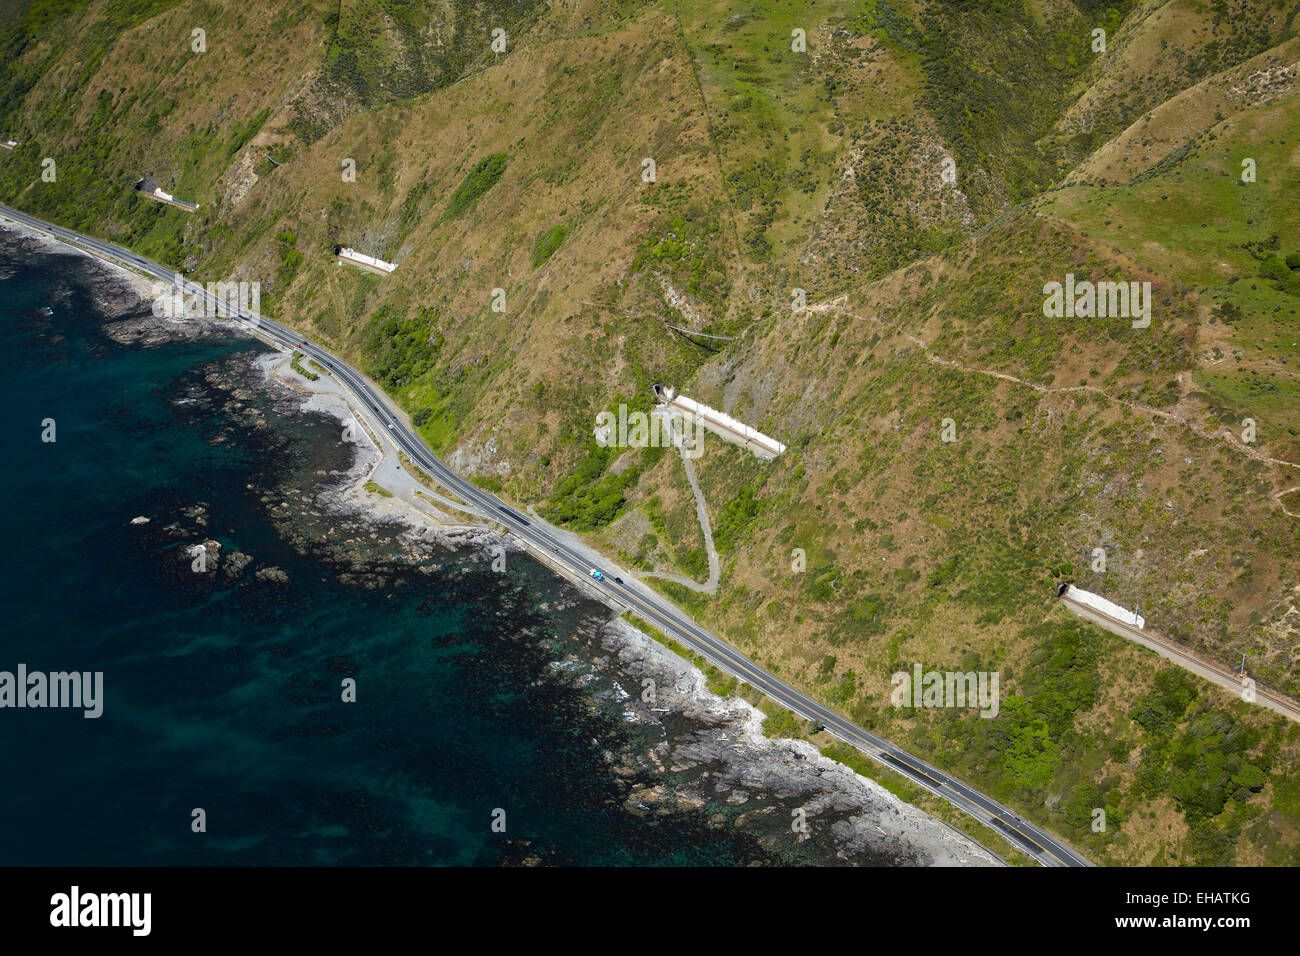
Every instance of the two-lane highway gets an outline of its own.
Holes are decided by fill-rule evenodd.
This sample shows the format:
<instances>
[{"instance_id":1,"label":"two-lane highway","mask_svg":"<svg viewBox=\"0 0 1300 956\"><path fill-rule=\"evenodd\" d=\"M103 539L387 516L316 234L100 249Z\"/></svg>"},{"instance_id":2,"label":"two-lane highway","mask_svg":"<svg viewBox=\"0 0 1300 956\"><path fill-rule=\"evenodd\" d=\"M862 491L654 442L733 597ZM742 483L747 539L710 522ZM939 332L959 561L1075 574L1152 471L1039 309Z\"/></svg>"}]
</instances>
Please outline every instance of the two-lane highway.
<instances>
[{"instance_id":1,"label":"two-lane highway","mask_svg":"<svg viewBox=\"0 0 1300 956\"><path fill-rule=\"evenodd\" d=\"M999 832L1009 842L1048 866L1087 866L1089 861L1045 831L938 769L862 729L775 678L695 622L666 598L647 588L618 582L607 572L601 582L589 577L590 560L567 544L546 525L532 521L452 471L433 454L377 386L335 356L283 325L246 311L234 303L222 303L229 315L237 316L251 333L284 349L298 349L324 367L352 392L359 413L366 415L377 432L387 432L392 442L439 484L487 514L494 514L501 525L551 561L586 579L585 584L712 662L715 666L747 682L798 715L824 725L829 732ZM181 279L176 273L121 247L72 232L0 205L0 214L170 284L182 281L184 290L215 307L220 300L200 286Z\"/></svg>"}]
</instances>

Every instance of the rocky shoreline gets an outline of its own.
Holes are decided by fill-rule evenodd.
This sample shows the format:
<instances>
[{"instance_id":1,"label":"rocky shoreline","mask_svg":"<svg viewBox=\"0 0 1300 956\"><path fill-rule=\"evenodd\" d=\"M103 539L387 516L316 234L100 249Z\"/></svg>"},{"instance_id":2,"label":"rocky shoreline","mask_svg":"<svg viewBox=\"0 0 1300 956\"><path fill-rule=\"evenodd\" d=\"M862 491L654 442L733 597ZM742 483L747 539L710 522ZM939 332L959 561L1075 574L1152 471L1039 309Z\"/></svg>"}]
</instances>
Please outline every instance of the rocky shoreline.
<instances>
[{"instance_id":1,"label":"rocky shoreline","mask_svg":"<svg viewBox=\"0 0 1300 956\"><path fill-rule=\"evenodd\" d=\"M541 612L563 618L567 635L555 644L556 674L591 694L592 708L605 708L629 730L605 755L612 774L624 782L625 812L668 821L683 816L750 835L775 860L793 863L896 865L999 865L986 849L801 741L768 739L762 732L762 713L740 699L717 697L697 668L537 565L531 584L545 593ZM324 459L292 463L276 486L253 489L277 532L298 551L320 557L346 585L390 593L416 574L460 574L503 553L521 562L523 551L494 527L448 508L370 434L354 425ZM246 352L203 365L200 376L172 399L174 408L216 445L255 433L271 455L280 450L269 426L270 416L329 416L343 432L351 413L345 396L323 374L319 388L290 370L287 356L272 352ZM238 550L223 550L204 502L178 500L152 514L125 515L141 546L159 554L160 570L178 586L202 595L235 588L243 598L292 604L293 582L284 570ZM234 322L157 317L149 306L152 282L91 257L95 302L111 317L103 332L118 343L147 345L240 331ZM0 237L12 259L73 250L25 229ZM524 852L518 862L540 862Z\"/></svg>"},{"instance_id":2,"label":"rocky shoreline","mask_svg":"<svg viewBox=\"0 0 1300 956\"><path fill-rule=\"evenodd\" d=\"M232 320L203 316L171 318L155 316L153 304L159 290L157 281L118 265L91 255L25 225L0 215L0 248L11 263L7 268L12 272L24 263L53 254L74 257L86 265L85 274L95 306L102 314L115 317L102 328L107 337L121 344L156 345L171 341L196 339L204 336L240 334L240 327Z\"/></svg>"},{"instance_id":3,"label":"rocky shoreline","mask_svg":"<svg viewBox=\"0 0 1300 956\"><path fill-rule=\"evenodd\" d=\"M595 642L604 655L592 657L593 671L609 670L618 683L641 691L622 700L626 720L663 728L662 740L639 758L669 777L662 786L638 786L628 798L629 809L639 804L651 813L670 813L681 809L709 811L711 822L757 832L764 847L776 850L807 842L804 854L823 862L855 863L864 860L891 865L995 865L1001 862L981 846L890 793L879 784L826 757L807 741L768 738L762 731L763 713L740 698L721 698L708 689L704 673L625 621L617 618L602 627ZM796 810L807 825L803 834L792 829ZM644 700L646 688L653 688L652 699Z\"/></svg>"}]
</instances>

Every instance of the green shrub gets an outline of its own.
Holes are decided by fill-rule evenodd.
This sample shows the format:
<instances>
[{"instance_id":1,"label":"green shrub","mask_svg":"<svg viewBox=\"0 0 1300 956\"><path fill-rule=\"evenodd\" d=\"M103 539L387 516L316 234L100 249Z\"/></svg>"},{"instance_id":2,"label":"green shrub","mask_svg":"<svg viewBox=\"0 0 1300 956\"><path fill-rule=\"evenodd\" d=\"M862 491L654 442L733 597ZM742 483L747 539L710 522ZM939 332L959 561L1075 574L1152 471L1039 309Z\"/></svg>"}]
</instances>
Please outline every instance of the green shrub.
<instances>
[{"instance_id":1,"label":"green shrub","mask_svg":"<svg viewBox=\"0 0 1300 956\"><path fill-rule=\"evenodd\" d=\"M776 713L765 718L762 725L764 735L770 738L795 738L799 736L801 731L801 723L789 710L781 709Z\"/></svg>"},{"instance_id":2,"label":"green shrub","mask_svg":"<svg viewBox=\"0 0 1300 956\"><path fill-rule=\"evenodd\" d=\"M742 487L736 496L725 504L714 529L714 537L715 545L719 552L729 551L744 539L763 508L763 502L755 496L766 481L766 474L760 474L749 484Z\"/></svg>"},{"instance_id":3,"label":"green shrub","mask_svg":"<svg viewBox=\"0 0 1300 956\"><path fill-rule=\"evenodd\" d=\"M1284 282L1291 278L1291 272L1285 260L1278 256L1272 256L1261 263L1259 272L1262 277Z\"/></svg>"},{"instance_id":4,"label":"green shrub","mask_svg":"<svg viewBox=\"0 0 1300 956\"><path fill-rule=\"evenodd\" d=\"M1190 824L1194 825L1217 816L1230 798L1242 800L1263 788L1265 781L1264 771L1246 759L1245 754L1258 740L1259 732L1240 724L1229 714L1216 711L1202 711L1190 721L1187 729L1171 749L1170 760L1169 790Z\"/></svg>"},{"instance_id":5,"label":"green shrub","mask_svg":"<svg viewBox=\"0 0 1300 956\"><path fill-rule=\"evenodd\" d=\"M371 317L366 342L366 349L372 359L372 373L378 382L388 389L396 389L414 382L431 369L443 343L443 336L436 326L440 313L436 308L422 308L416 318L403 318L390 305L384 305Z\"/></svg>"},{"instance_id":6,"label":"green shrub","mask_svg":"<svg viewBox=\"0 0 1300 956\"><path fill-rule=\"evenodd\" d=\"M960 561L959 556L954 555L943 560L927 577L927 584L931 587L941 586L949 582L955 577Z\"/></svg>"},{"instance_id":7,"label":"green shrub","mask_svg":"<svg viewBox=\"0 0 1300 956\"><path fill-rule=\"evenodd\" d=\"M548 260L560 246L566 237L567 231L566 226L560 225L553 227L539 235L534 242L531 258L532 268L537 268Z\"/></svg>"},{"instance_id":8,"label":"green shrub","mask_svg":"<svg viewBox=\"0 0 1300 956\"><path fill-rule=\"evenodd\" d=\"M311 371L304 367L301 363L301 353L295 350L291 363L291 368L297 373L308 380L315 381L319 379L319 374Z\"/></svg>"},{"instance_id":9,"label":"green shrub","mask_svg":"<svg viewBox=\"0 0 1300 956\"><path fill-rule=\"evenodd\" d=\"M813 600L824 602L834 599L836 595L836 589L840 582L840 571L833 567L818 567L810 569L806 577L808 590Z\"/></svg>"},{"instance_id":10,"label":"green shrub","mask_svg":"<svg viewBox=\"0 0 1300 956\"><path fill-rule=\"evenodd\" d=\"M498 182L505 170L508 160L507 153L494 153L484 158L469 172L450 198L443 220L450 219L468 210L494 185Z\"/></svg>"},{"instance_id":11,"label":"green shrub","mask_svg":"<svg viewBox=\"0 0 1300 956\"><path fill-rule=\"evenodd\" d=\"M282 289L291 284L297 273L303 260L303 254L295 248L288 248L281 251L281 264L277 272L277 277Z\"/></svg>"},{"instance_id":12,"label":"green shrub","mask_svg":"<svg viewBox=\"0 0 1300 956\"><path fill-rule=\"evenodd\" d=\"M626 492L638 482L643 466L633 464L617 475L603 473L612 456L612 449L600 447L592 440L588 457L579 462L575 470L556 484L550 503L543 511L543 516L556 523L568 526L580 531L591 531L609 524L622 513L626 502ZM652 457L654 452L662 450L649 448ZM687 554L685 560L692 560Z\"/></svg>"},{"instance_id":13,"label":"green shrub","mask_svg":"<svg viewBox=\"0 0 1300 956\"><path fill-rule=\"evenodd\" d=\"M1181 721L1189 705L1197 698L1197 690L1191 679L1180 668L1168 667L1155 674L1153 689L1136 703L1129 714L1131 718L1157 739L1168 739Z\"/></svg>"}]
</instances>

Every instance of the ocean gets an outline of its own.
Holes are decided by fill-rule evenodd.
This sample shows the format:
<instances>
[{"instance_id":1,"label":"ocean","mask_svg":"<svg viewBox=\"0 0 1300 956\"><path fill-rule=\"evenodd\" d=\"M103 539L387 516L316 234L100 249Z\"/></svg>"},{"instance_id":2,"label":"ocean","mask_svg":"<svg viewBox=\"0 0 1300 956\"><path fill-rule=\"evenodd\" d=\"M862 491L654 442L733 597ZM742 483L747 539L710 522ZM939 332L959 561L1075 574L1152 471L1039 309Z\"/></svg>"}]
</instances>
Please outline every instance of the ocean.
<instances>
[{"instance_id":1,"label":"ocean","mask_svg":"<svg viewBox=\"0 0 1300 956\"><path fill-rule=\"evenodd\" d=\"M210 338L150 345L120 344L106 334L94 279L100 268L75 255L13 250L0 252L0 376L9 459L0 474L5 511L0 671L103 673L102 716L91 720L78 709L0 708L0 865L725 865L792 861L734 826L707 825L706 809L647 815L628 808L629 787L649 781L639 769L616 774L610 755L652 745L664 731L627 722L607 679L574 681L562 667L571 630L599 625L609 614L522 555L501 575L468 550L442 552L422 564L399 560L397 536L318 514L307 491L349 466L352 450L340 443L338 422L321 415L287 412L263 393L230 385L265 347L246 338ZM195 574L188 548L205 539L220 544L222 574ZM355 701L344 701L347 680L355 681Z\"/></svg>"}]
</instances>

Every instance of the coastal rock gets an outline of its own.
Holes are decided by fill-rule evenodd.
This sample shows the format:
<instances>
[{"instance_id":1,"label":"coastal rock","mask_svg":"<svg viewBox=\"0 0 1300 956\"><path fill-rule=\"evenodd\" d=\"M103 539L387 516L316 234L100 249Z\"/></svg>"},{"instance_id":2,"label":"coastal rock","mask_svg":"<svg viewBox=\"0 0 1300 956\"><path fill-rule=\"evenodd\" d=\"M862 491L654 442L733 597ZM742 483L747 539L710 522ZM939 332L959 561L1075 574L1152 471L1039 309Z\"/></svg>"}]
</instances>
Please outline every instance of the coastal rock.
<instances>
[{"instance_id":1,"label":"coastal rock","mask_svg":"<svg viewBox=\"0 0 1300 956\"><path fill-rule=\"evenodd\" d=\"M280 568L272 566L273 567L262 568L255 572L254 577L260 581L282 585L287 585L289 582L289 577L287 573Z\"/></svg>"},{"instance_id":2,"label":"coastal rock","mask_svg":"<svg viewBox=\"0 0 1300 956\"><path fill-rule=\"evenodd\" d=\"M183 560L194 574L215 574L219 568L222 548L219 542L209 539L187 547L182 550Z\"/></svg>"},{"instance_id":3,"label":"coastal rock","mask_svg":"<svg viewBox=\"0 0 1300 956\"><path fill-rule=\"evenodd\" d=\"M159 561L159 570L165 579L182 591L201 596L211 594L215 587L221 562L221 544L213 539L202 539L178 546L171 546L161 543L155 531L151 534L151 526L143 526L142 532L148 539L141 539L141 544L151 548Z\"/></svg>"},{"instance_id":4,"label":"coastal rock","mask_svg":"<svg viewBox=\"0 0 1300 956\"><path fill-rule=\"evenodd\" d=\"M152 290L143 294L129 288L96 296L97 305L108 314L124 316L101 326L104 334L119 344L154 346L180 340L191 340L220 335L226 335L240 328L234 320L196 315L177 318L154 315Z\"/></svg>"},{"instance_id":5,"label":"coastal rock","mask_svg":"<svg viewBox=\"0 0 1300 956\"><path fill-rule=\"evenodd\" d=\"M220 571L223 586L234 584L252 562L251 556L239 551L233 551L223 559Z\"/></svg>"},{"instance_id":6,"label":"coastal rock","mask_svg":"<svg viewBox=\"0 0 1300 956\"><path fill-rule=\"evenodd\" d=\"M710 821L720 815L772 853L830 862L919 866L938 865L997 865L1000 861L983 847L893 795L881 785L826 757L808 741L768 738L762 732L763 714L739 698L721 698L709 691L704 674L626 622L616 618L603 628L599 645L613 656L622 681L634 684L645 676L655 681L657 711L692 720L697 729L662 740L639 758L647 771L672 774L672 782L655 786L639 783L630 789L626 805L644 812L672 804L678 813L711 810ZM810 826L806 833L791 832L791 811L802 810Z\"/></svg>"},{"instance_id":7,"label":"coastal rock","mask_svg":"<svg viewBox=\"0 0 1300 956\"><path fill-rule=\"evenodd\" d=\"M206 527L208 523L208 506L203 502L196 502L182 512L183 516L190 519L197 527Z\"/></svg>"}]
</instances>

